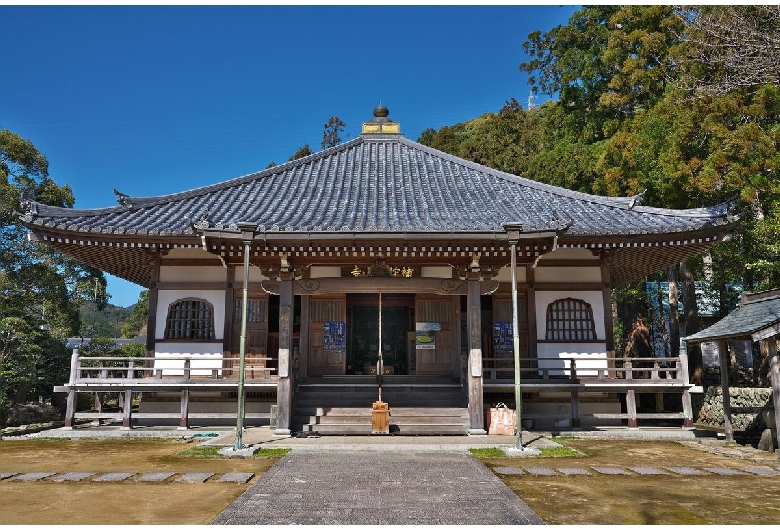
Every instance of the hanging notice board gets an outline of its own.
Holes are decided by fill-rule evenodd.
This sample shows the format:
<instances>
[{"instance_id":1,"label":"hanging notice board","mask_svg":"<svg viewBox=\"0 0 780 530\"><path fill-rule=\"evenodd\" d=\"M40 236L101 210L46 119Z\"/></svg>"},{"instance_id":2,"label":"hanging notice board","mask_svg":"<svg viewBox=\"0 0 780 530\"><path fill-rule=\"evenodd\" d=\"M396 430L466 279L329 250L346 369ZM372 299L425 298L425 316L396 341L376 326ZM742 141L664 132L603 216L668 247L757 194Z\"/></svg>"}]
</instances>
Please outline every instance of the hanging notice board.
<instances>
[{"instance_id":1,"label":"hanging notice board","mask_svg":"<svg viewBox=\"0 0 780 530\"><path fill-rule=\"evenodd\" d=\"M416 327L416 349L435 349L435 332L442 329L441 323L435 322L417 322Z\"/></svg>"},{"instance_id":2,"label":"hanging notice board","mask_svg":"<svg viewBox=\"0 0 780 530\"><path fill-rule=\"evenodd\" d=\"M324 331L324 349L325 353L338 353L344 351L346 342L345 322L341 321L327 321L323 323Z\"/></svg>"}]
</instances>

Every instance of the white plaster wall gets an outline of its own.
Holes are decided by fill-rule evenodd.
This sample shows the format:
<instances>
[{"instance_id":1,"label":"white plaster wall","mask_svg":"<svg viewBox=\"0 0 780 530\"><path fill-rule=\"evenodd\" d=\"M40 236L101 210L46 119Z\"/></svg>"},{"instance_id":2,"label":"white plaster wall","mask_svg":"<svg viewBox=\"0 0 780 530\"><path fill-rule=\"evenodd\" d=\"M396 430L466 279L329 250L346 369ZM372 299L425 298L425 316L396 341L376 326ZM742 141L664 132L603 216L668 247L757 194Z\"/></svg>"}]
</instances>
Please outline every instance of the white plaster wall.
<instances>
[{"instance_id":1,"label":"white plaster wall","mask_svg":"<svg viewBox=\"0 0 780 530\"><path fill-rule=\"evenodd\" d=\"M501 283L506 283L511 285L511 266L507 266L500 269L498 274L495 279ZM516 267L516 277L518 283L526 283L526 272L525 267Z\"/></svg>"},{"instance_id":2,"label":"white plaster wall","mask_svg":"<svg viewBox=\"0 0 780 530\"><path fill-rule=\"evenodd\" d=\"M543 255L540 260L540 263L553 260L579 260L586 259L594 260L596 259L589 249L577 248L556 248L555 250Z\"/></svg>"},{"instance_id":3,"label":"white plaster wall","mask_svg":"<svg viewBox=\"0 0 780 530\"><path fill-rule=\"evenodd\" d=\"M341 277L341 268L333 266L312 266L310 269L310 278L337 278Z\"/></svg>"},{"instance_id":4,"label":"white plaster wall","mask_svg":"<svg viewBox=\"0 0 780 530\"><path fill-rule=\"evenodd\" d=\"M249 270L249 275L250 283L255 282L259 282L269 279L264 276L259 268L250 265ZM243 286L244 274L244 269L243 265L235 267L235 283L240 286Z\"/></svg>"},{"instance_id":5,"label":"white plaster wall","mask_svg":"<svg viewBox=\"0 0 780 530\"><path fill-rule=\"evenodd\" d=\"M452 268L448 266L421 266L421 277L434 278L443 278L448 279L452 278Z\"/></svg>"},{"instance_id":6,"label":"white plaster wall","mask_svg":"<svg viewBox=\"0 0 780 530\"><path fill-rule=\"evenodd\" d=\"M565 358L576 358L577 375L598 376L598 369L607 370L607 355L605 342L573 343L566 343L538 343L537 350L540 368L550 368L550 375L570 375L569 364L561 359Z\"/></svg>"},{"instance_id":7,"label":"white plaster wall","mask_svg":"<svg viewBox=\"0 0 780 530\"><path fill-rule=\"evenodd\" d=\"M163 369L163 376L183 376L184 358L190 358L191 376L211 376L213 370L218 370L218 374L221 375L222 363L222 343L167 342L155 344L155 370Z\"/></svg>"},{"instance_id":8,"label":"white plaster wall","mask_svg":"<svg viewBox=\"0 0 780 530\"><path fill-rule=\"evenodd\" d=\"M177 266L166 266L163 264L160 269L160 281L166 282L170 282L174 281L179 282L225 282L227 269L221 266L209 267Z\"/></svg>"},{"instance_id":9,"label":"white plaster wall","mask_svg":"<svg viewBox=\"0 0 780 530\"><path fill-rule=\"evenodd\" d=\"M159 290L158 297L155 340L162 340L164 337L167 314L169 305L177 300L185 298L197 298L206 300L213 305L214 313L215 337L218 341L223 339L223 326L225 315L225 298L224 290ZM222 351L221 343L218 347L218 351ZM185 343L189 346L197 343Z\"/></svg>"},{"instance_id":10,"label":"white plaster wall","mask_svg":"<svg viewBox=\"0 0 780 530\"><path fill-rule=\"evenodd\" d=\"M550 267L538 266L535 270L535 280L538 282L559 282L591 282L600 283L602 280L600 267Z\"/></svg>"}]
</instances>

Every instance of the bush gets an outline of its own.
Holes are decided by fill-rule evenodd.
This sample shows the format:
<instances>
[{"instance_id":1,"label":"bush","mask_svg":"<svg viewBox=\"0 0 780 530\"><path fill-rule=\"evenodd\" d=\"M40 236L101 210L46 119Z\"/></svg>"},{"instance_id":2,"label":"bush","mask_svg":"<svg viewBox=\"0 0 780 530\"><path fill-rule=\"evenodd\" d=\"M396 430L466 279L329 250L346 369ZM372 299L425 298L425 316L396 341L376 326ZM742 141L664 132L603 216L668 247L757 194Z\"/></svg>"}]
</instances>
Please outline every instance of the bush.
<instances>
[{"instance_id":1,"label":"bush","mask_svg":"<svg viewBox=\"0 0 780 530\"><path fill-rule=\"evenodd\" d=\"M6 426L17 426L51 422L63 420L63 416L60 410L52 405L32 402L33 403L26 403L14 404L9 407L5 416L5 422Z\"/></svg>"}]
</instances>

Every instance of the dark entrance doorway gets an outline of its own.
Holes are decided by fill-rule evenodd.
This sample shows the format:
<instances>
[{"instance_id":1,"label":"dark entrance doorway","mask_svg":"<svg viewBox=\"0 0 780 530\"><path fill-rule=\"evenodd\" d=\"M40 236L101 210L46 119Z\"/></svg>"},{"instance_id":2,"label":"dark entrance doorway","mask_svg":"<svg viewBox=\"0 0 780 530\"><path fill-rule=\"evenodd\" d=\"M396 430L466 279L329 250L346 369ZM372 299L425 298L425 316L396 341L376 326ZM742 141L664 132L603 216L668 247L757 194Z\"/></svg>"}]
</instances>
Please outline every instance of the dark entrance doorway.
<instances>
[{"instance_id":1,"label":"dark entrance doorway","mask_svg":"<svg viewBox=\"0 0 780 530\"><path fill-rule=\"evenodd\" d=\"M414 343L414 310L415 296L411 294L382 294L382 351L386 374L407 375L415 373ZM347 299L347 332L346 373L350 375L368 374L375 370L379 349L379 294L348 294Z\"/></svg>"}]
</instances>

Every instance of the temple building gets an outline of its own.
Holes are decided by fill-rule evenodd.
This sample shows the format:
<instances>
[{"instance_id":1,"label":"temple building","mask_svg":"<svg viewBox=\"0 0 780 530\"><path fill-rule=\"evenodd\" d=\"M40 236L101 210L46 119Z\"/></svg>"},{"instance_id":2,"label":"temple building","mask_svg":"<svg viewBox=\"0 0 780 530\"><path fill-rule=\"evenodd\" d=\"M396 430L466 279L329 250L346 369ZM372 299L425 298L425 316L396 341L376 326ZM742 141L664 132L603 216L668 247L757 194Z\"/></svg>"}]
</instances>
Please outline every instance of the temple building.
<instances>
[{"instance_id":1,"label":"temple building","mask_svg":"<svg viewBox=\"0 0 780 530\"><path fill-rule=\"evenodd\" d=\"M90 386L74 374L62 391L120 390L143 393L137 421L178 417L218 418L235 414L237 362L245 335L246 421L273 413L277 434L316 430L321 433L370 432L369 416L379 383L391 411L391 430L400 433L485 433L485 409L498 401L514 403L515 335L522 369L523 417L534 418L539 426L585 425L621 418L619 376L613 342L611 290L701 253L724 239L735 224L727 203L707 208L679 210L643 206L641 197L601 197L547 185L467 161L406 139L381 104L356 138L309 156L244 176L169 195L134 197L117 192L118 205L88 210L58 208L30 201L20 217L34 239L89 265L149 289L150 308L144 373L114 384L98 377ZM673 391L687 392L687 380Z\"/></svg>"}]
</instances>

